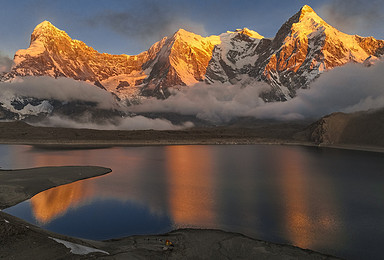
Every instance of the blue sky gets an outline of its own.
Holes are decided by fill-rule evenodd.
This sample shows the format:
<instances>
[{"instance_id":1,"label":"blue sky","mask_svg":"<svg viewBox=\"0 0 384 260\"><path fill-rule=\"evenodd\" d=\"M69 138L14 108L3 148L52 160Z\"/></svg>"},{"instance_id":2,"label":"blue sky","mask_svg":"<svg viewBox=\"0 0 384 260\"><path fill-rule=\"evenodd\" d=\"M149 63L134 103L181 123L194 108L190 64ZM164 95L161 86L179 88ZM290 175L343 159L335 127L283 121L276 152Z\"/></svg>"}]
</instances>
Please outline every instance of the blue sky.
<instances>
[{"instance_id":1,"label":"blue sky","mask_svg":"<svg viewBox=\"0 0 384 260\"><path fill-rule=\"evenodd\" d=\"M71 37L82 41L99 51L115 54L136 54L149 48L151 44L181 28L186 29L205 36L245 27L252 29L266 37L273 37L281 25L304 5L308 4L326 21L340 30L352 34L356 34L384 39L384 0L321 0L315 1L271 0L267 1L251 0L196 0L192 1L180 0L57 0L0 0L0 53L13 57L14 53L19 49L28 47L31 33L36 25L45 20L49 20L58 28L66 31Z\"/></svg>"}]
</instances>

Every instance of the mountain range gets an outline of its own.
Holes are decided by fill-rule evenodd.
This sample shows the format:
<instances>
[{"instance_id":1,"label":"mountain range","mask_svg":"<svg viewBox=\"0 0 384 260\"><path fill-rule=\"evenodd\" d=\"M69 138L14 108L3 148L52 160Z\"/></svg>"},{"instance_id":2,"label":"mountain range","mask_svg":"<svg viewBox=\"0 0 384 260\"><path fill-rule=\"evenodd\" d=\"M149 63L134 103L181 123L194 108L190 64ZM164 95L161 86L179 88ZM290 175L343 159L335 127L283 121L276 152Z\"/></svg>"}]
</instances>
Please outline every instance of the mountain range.
<instances>
[{"instance_id":1,"label":"mountain range","mask_svg":"<svg viewBox=\"0 0 384 260\"><path fill-rule=\"evenodd\" d=\"M162 99L169 97L172 89L182 86L192 86L197 83L212 84L235 84L246 85L251 81L267 83L271 88L260 93L260 97L266 102L285 101L294 98L298 89L306 88L324 72L349 63L363 63L369 66L384 54L384 41L373 38L346 34L334 28L317 15L311 7L306 5L281 26L274 38L266 38L254 31L246 28L227 32L217 36L204 37L181 29L169 37L165 37L151 46L148 50L137 55L114 55L98 52L81 41L72 39L68 34L46 21L39 24L32 33L29 48L17 51L14 57L14 64L11 71L1 76L1 81L10 82L26 76L48 76L54 78L64 77L87 82L111 93L120 100L125 100L129 103L140 102L141 98L153 96Z\"/></svg>"}]
</instances>

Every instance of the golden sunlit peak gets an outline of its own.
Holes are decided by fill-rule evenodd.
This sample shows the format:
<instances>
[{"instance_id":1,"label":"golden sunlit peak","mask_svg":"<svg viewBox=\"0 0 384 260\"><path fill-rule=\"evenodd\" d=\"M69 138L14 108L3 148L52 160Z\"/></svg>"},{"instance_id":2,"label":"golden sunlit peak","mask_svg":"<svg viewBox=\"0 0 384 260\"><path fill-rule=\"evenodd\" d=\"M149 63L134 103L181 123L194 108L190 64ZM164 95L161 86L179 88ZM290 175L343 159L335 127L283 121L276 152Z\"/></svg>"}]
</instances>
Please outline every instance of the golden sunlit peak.
<instances>
[{"instance_id":1,"label":"golden sunlit peak","mask_svg":"<svg viewBox=\"0 0 384 260\"><path fill-rule=\"evenodd\" d=\"M306 13L310 12L314 12L314 10L308 5L304 5L301 9L302 14L303 12Z\"/></svg>"},{"instance_id":2,"label":"golden sunlit peak","mask_svg":"<svg viewBox=\"0 0 384 260\"><path fill-rule=\"evenodd\" d=\"M188 31L187 31L181 28L175 33L175 36L179 36L192 35L198 35L192 32Z\"/></svg>"},{"instance_id":3,"label":"golden sunlit peak","mask_svg":"<svg viewBox=\"0 0 384 260\"><path fill-rule=\"evenodd\" d=\"M260 39L265 38L256 32L245 27L242 29L236 29L235 32L238 33L244 34L256 39Z\"/></svg>"},{"instance_id":4,"label":"golden sunlit peak","mask_svg":"<svg viewBox=\"0 0 384 260\"><path fill-rule=\"evenodd\" d=\"M37 29L50 27L54 27L53 24L46 20L42 22L35 27L35 31Z\"/></svg>"},{"instance_id":5,"label":"golden sunlit peak","mask_svg":"<svg viewBox=\"0 0 384 260\"><path fill-rule=\"evenodd\" d=\"M46 36L50 37L54 35L57 36L67 36L67 34L63 31L57 28L51 23L49 21L45 20L36 26L32 34L31 41L31 42L41 37L46 37Z\"/></svg>"},{"instance_id":6,"label":"golden sunlit peak","mask_svg":"<svg viewBox=\"0 0 384 260\"><path fill-rule=\"evenodd\" d=\"M312 8L308 5L304 5L300 10L299 13L300 11L300 19L302 19L302 18L307 16L308 15L313 15L317 16L317 15Z\"/></svg>"},{"instance_id":7,"label":"golden sunlit peak","mask_svg":"<svg viewBox=\"0 0 384 260\"><path fill-rule=\"evenodd\" d=\"M41 34L45 32L54 31L62 31L57 28L50 22L46 20L36 26L33 32L33 34Z\"/></svg>"},{"instance_id":8,"label":"golden sunlit peak","mask_svg":"<svg viewBox=\"0 0 384 260\"><path fill-rule=\"evenodd\" d=\"M310 6L306 5L304 5L300 10L298 13L300 16L298 21L309 20L307 19L312 20L318 23L325 24L325 23L317 14Z\"/></svg>"}]
</instances>

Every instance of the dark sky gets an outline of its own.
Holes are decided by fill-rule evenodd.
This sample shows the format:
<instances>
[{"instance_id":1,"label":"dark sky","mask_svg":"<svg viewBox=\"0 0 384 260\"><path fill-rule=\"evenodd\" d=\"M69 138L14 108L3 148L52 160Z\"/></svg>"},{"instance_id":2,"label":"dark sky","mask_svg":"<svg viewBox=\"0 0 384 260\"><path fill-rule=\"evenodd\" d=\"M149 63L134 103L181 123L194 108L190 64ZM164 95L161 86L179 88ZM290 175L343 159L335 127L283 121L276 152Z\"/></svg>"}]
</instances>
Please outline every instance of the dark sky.
<instances>
[{"instance_id":1,"label":"dark sky","mask_svg":"<svg viewBox=\"0 0 384 260\"><path fill-rule=\"evenodd\" d=\"M308 4L326 21L340 30L350 34L358 34L362 36L373 36L380 39L384 39L384 19L382 13L384 13L384 0L310 0L306 1L280 0L261 1L257 0L195 0L191 1L181 0L57 0L0 0L0 53L13 57L14 53L19 49L28 47L31 33L36 25L45 20L52 22L58 28L64 30L73 38L84 41L88 45L101 52L116 54L136 54L147 49L155 42L181 28L189 30L204 36L221 33L239 28L248 27L266 37L273 37L281 25L304 5Z\"/></svg>"}]
</instances>

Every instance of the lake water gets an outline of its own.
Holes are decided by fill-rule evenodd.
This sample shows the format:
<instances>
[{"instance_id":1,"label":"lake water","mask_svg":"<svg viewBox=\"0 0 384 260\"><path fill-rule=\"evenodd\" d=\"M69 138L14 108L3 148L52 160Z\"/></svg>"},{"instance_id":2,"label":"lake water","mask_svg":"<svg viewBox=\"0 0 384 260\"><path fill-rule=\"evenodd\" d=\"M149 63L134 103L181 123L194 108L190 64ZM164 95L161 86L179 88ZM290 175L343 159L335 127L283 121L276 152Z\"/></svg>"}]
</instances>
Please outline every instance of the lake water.
<instances>
[{"instance_id":1,"label":"lake water","mask_svg":"<svg viewBox=\"0 0 384 260\"><path fill-rule=\"evenodd\" d=\"M43 228L67 235L100 240L138 234L149 234L162 233L181 227L213 228L243 233L255 238L280 243L286 243L350 259L381 259L384 242L384 154L298 146L256 145L122 147L86 150L45 150L26 146L0 145L0 165L3 169L63 165L97 165L111 168L113 172L107 175L62 186L40 193L31 199L4 211L24 219Z\"/></svg>"}]
</instances>

